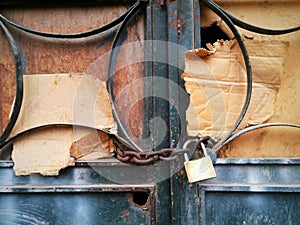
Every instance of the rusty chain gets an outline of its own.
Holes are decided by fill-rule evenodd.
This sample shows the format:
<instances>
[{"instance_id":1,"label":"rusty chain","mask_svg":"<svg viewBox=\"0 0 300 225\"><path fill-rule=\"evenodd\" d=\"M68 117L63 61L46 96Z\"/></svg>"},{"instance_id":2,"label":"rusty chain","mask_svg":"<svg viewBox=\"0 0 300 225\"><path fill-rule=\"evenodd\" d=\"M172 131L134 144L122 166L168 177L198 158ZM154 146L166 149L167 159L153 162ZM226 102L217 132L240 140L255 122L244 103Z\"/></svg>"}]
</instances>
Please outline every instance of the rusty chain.
<instances>
[{"instance_id":1,"label":"rusty chain","mask_svg":"<svg viewBox=\"0 0 300 225\"><path fill-rule=\"evenodd\" d=\"M139 165L145 165L154 164L155 162L162 161L170 161L174 160L180 155L191 152L192 150L187 148L177 149L166 148L158 151L148 151L138 152L129 148L128 148L115 139L114 142L116 148L115 153L115 157L120 161L124 163L134 164ZM192 139L196 141L196 150L199 150L200 143L204 143L205 145L209 144L209 137L200 137L202 138Z\"/></svg>"},{"instance_id":2,"label":"rusty chain","mask_svg":"<svg viewBox=\"0 0 300 225\"><path fill-rule=\"evenodd\" d=\"M158 161L167 161L174 160L177 156L178 155L177 150L175 155L175 149L163 149L159 151L148 151L138 152L127 148L123 145L117 142L115 142L116 149L115 152L115 157L120 161L126 163L141 165L147 165L152 164Z\"/></svg>"}]
</instances>

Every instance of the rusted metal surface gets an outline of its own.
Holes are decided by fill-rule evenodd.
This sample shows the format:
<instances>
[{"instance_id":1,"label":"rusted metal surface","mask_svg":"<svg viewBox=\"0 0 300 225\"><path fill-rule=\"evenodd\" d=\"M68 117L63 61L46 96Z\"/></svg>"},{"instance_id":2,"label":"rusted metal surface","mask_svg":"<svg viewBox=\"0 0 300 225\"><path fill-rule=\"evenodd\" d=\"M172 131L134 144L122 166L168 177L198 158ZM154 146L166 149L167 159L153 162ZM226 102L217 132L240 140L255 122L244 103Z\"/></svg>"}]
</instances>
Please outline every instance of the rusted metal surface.
<instances>
[{"instance_id":1,"label":"rusted metal surface","mask_svg":"<svg viewBox=\"0 0 300 225\"><path fill-rule=\"evenodd\" d=\"M173 150L175 149L162 149L158 151L148 151L138 152L130 150L126 150L122 149L122 151L120 147L117 147L116 154L116 158L122 162L127 163L132 163L138 165L149 165L154 163L158 161L170 161L175 160L178 156L178 155L186 153L192 151L188 149Z\"/></svg>"},{"instance_id":2,"label":"rusted metal surface","mask_svg":"<svg viewBox=\"0 0 300 225\"><path fill-rule=\"evenodd\" d=\"M109 52L115 29L114 27L105 33L75 40L44 38L18 31L14 31L14 35L18 37L20 45L23 49L23 54L26 61L26 73L35 74L63 73L76 72L84 72L103 80L107 80L107 73ZM128 6L121 5L117 6L110 6L84 7L85 11L80 8L73 7L63 8L58 7L32 8L8 8L0 10L3 14L20 23L33 29L44 32L68 34L82 32L96 28L107 24L121 15L125 12ZM2 112L1 121L1 127L5 127L8 121L10 110L15 93L14 65L10 50L6 41L2 41L0 47L2 53L0 59L0 72L6 76L1 76L1 106ZM137 139L141 137L143 108L141 100L142 86L131 90L131 95L122 95L117 103L120 112L132 112L129 114L121 115L132 134ZM118 92L135 80L143 76L143 63L136 63L136 64L122 68L117 73L115 79L115 90ZM134 21L131 23L124 37L124 43L135 42L140 42L143 38L143 17L139 16L138 22ZM119 54L120 59L128 59L130 55L134 55L138 54L143 57L143 51L141 47L140 49L131 49L133 52L124 52L121 50ZM127 102L137 102L132 105ZM143 61L142 57L139 61ZM127 107L129 104L131 108Z\"/></svg>"},{"instance_id":3,"label":"rusted metal surface","mask_svg":"<svg viewBox=\"0 0 300 225\"><path fill-rule=\"evenodd\" d=\"M116 69L114 77L114 93L116 98L117 110L120 117L127 128L129 134L135 142L141 145L143 126L143 102L144 84L143 80L144 74L144 36L143 32L144 28L144 13L140 11L140 14L131 21L130 21L127 29L122 36L122 42L123 48L121 45L115 64Z\"/></svg>"}]
</instances>

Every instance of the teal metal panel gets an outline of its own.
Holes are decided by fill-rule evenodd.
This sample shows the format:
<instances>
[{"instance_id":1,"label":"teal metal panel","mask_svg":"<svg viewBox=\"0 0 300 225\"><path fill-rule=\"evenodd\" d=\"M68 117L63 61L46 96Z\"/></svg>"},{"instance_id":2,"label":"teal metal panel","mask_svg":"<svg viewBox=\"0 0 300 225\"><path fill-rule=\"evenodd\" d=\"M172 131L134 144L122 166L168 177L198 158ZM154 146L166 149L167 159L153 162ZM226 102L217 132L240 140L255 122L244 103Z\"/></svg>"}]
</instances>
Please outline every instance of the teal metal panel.
<instances>
[{"instance_id":1,"label":"teal metal panel","mask_svg":"<svg viewBox=\"0 0 300 225\"><path fill-rule=\"evenodd\" d=\"M156 194L157 189L155 184L144 183L136 184L117 184L111 181L104 173L100 174L99 170L109 170L109 168L119 168L119 172L126 170L127 166L115 161L111 161L94 164L79 163L74 167L70 167L62 171L58 177L46 177L36 174L25 176L15 176L12 167L12 163L11 162L0 162L0 224L18 224L22 225L31 224L56 224L60 225L69 224L96 224L110 225L121 224L156 224ZM117 174L118 170L114 170L115 176L121 177L121 174Z\"/></svg>"},{"instance_id":2,"label":"teal metal panel","mask_svg":"<svg viewBox=\"0 0 300 225\"><path fill-rule=\"evenodd\" d=\"M92 192L88 189L80 193L73 190L65 191L61 189L54 193L44 192L41 189L39 193L34 193L31 189L30 193L23 193L16 191L13 193L0 193L0 224L16 224L23 225L32 224L40 225L44 224L71 225L80 225L84 224L95 225L139 224L156 224L151 222L151 213L148 211L136 206L128 201L134 193L132 192L112 192L108 191L104 192L98 192L96 187Z\"/></svg>"},{"instance_id":3,"label":"teal metal panel","mask_svg":"<svg viewBox=\"0 0 300 225\"><path fill-rule=\"evenodd\" d=\"M205 199L201 202L204 206L202 217L200 224L215 225L249 224L254 225L271 225L294 224L300 224L300 193L287 193L290 191L296 189L288 189L284 192L277 192L271 189L267 192L258 192L252 193L245 191L218 191L206 190Z\"/></svg>"},{"instance_id":4,"label":"teal metal panel","mask_svg":"<svg viewBox=\"0 0 300 225\"><path fill-rule=\"evenodd\" d=\"M300 216L300 179L299 170L300 168L299 159L217 159L215 167L217 176L218 177L197 183L198 195L200 204L196 214L198 218L198 224L205 225L210 225L214 224L219 225L244 224L259 225L274 224L272 225L291 224L300 224Z\"/></svg>"}]
</instances>

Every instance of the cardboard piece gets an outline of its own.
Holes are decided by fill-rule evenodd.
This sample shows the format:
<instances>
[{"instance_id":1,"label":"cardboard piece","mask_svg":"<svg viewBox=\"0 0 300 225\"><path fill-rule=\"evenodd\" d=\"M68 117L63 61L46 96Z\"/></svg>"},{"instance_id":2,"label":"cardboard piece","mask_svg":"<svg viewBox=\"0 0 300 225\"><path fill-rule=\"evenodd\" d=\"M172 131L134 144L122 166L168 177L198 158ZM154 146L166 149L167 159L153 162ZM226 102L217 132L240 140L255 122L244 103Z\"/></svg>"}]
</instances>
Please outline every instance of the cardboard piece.
<instances>
[{"instance_id":1,"label":"cardboard piece","mask_svg":"<svg viewBox=\"0 0 300 225\"><path fill-rule=\"evenodd\" d=\"M75 165L75 160L70 155L69 147L73 140L72 131L70 128L61 128L57 129L48 129L40 131L31 132L14 141L13 146L12 158L14 162L14 171L16 176L24 175L28 175L32 173L39 173L45 176L51 176L58 175L60 170L66 167Z\"/></svg>"},{"instance_id":2,"label":"cardboard piece","mask_svg":"<svg viewBox=\"0 0 300 225\"><path fill-rule=\"evenodd\" d=\"M113 134L117 133L117 127L112 114L111 103L106 88L105 82L101 81L94 77L84 74L73 74L52 74L30 75L24 75L24 93L23 102L18 120L14 128L11 133L12 136L25 130L42 125L62 123L82 125L99 129L104 129Z\"/></svg>"},{"instance_id":3,"label":"cardboard piece","mask_svg":"<svg viewBox=\"0 0 300 225\"><path fill-rule=\"evenodd\" d=\"M89 159L89 160L111 156L114 152L114 147L112 139L104 132L100 131L93 131L95 132L90 132L75 142L73 142L70 148L70 155L76 159L82 160L86 160Z\"/></svg>"},{"instance_id":4,"label":"cardboard piece","mask_svg":"<svg viewBox=\"0 0 300 225\"><path fill-rule=\"evenodd\" d=\"M203 54L204 49L188 51L185 55L185 70L182 76L185 82L186 91L190 94L190 104L187 110L188 134L192 136L199 135L208 135L218 139L224 136L232 127L239 115L243 106L246 93L246 73L243 59L238 46L234 41L219 41L214 44L215 53L210 50L208 55ZM252 64L253 74L253 86L251 102L247 113L239 128L243 128L250 125L263 123L273 116L274 110L274 103L280 83L280 77L282 73L283 56L288 44L282 41L274 41L263 45L255 41L246 42Z\"/></svg>"},{"instance_id":5,"label":"cardboard piece","mask_svg":"<svg viewBox=\"0 0 300 225\"><path fill-rule=\"evenodd\" d=\"M112 142L106 133L91 128L102 129L110 133L115 134L117 129L116 124L113 118L111 105L108 93L107 94L105 83L91 76L84 74L50 74L46 75L24 75L24 97L20 115L14 128L11 134L14 135L25 130L43 125L58 124L73 124L85 126L90 128L85 128L76 126L70 127L52 127L28 133L16 139L13 144L13 149L12 158L14 161L14 168L16 175L27 175L33 173L39 173L43 175L58 175L60 169L64 168L70 165L74 165L74 159L81 159L84 157L91 160L98 158L111 156L114 149Z\"/></svg>"}]
</instances>

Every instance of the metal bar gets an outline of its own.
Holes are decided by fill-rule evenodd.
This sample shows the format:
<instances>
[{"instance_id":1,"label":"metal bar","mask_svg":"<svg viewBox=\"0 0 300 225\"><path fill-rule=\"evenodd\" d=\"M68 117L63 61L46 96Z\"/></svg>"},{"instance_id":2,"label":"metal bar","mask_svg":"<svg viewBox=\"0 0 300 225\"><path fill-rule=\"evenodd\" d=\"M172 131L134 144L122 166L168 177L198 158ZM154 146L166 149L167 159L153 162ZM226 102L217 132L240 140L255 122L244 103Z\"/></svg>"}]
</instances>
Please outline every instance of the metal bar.
<instances>
[{"instance_id":1,"label":"metal bar","mask_svg":"<svg viewBox=\"0 0 300 225\"><path fill-rule=\"evenodd\" d=\"M123 21L116 34L112 43L110 57L109 56L108 75L107 86L108 92L110 95L112 104L111 104L114 117L118 125L118 128L125 140L125 142L120 139L118 140L125 143L122 144L128 145L135 149L136 151L140 151L141 152L142 150L134 141L128 132L127 128L126 128L118 114L116 105L115 104L114 85L113 85L115 70L115 61L118 54L118 49L120 48L120 44L119 41L122 33L125 29L128 23L132 17L136 14L138 10L145 6L146 2L137 1L137 3L131 8L126 16Z\"/></svg>"},{"instance_id":2,"label":"metal bar","mask_svg":"<svg viewBox=\"0 0 300 225\"><path fill-rule=\"evenodd\" d=\"M162 148L169 147L169 117L168 88L167 84L168 76L167 53L168 55L167 40L167 13L164 7L165 6L161 6L155 2L153 2L153 35L152 40L154 40L153 45L153 93L154 109L153 128L152 132L154 136L153 138L154 142L154 148L158 150Z\"/></svg>"},{"instance_id":3,"label":"metal bar","mask_svg":"<svg viewBox=\"0 0 300 225\"><path fill-rule=\"evenodd\" d=\"M16 90L15 99L13 103L12 110L9 117L10 117L8 122L5 128L0 136L0 143L4 142L8 137L9 137L10 133L14 127L17 120L20 112L23 99L23 74L25 73L26 69L25 64L24 66L24 61L22 58L21 49L18 45L14 38L7 27L6 27L2 21L0 21L0 26L4 32L10 46L13 55L15 66L15 70L16 76L15 74Z\"/></svg>"},{"instance_id":4,"label":"metal bar","mask_svg":"<svg viewBox=\"0 0 300 225\"><path fill-rule=\"evenodd\" d=\"M274 185L274 184L260 184L255 185L251 184L252 185L246 184L230 184L226 185L222 184L216 185L215 183L212 187L212 185L204 185L198 184L198 187L202 190L206 191L219 192L290 192L288 193L296 192L300 192L300 184L281 184L283 185L278 184Z\"/></svg>"},{"instance_id":5,"label":"metal bar","mask_svg":"<svg viewBox=\"0 0 300 225\"><path fill-rule=\"evenodd\" d=\"M49 193L54 192L52 193L73 192L98 192L96 193L105 192L138 192L142 191L153 192L155 189L155 185L149 185L145 184L141 185L127 185L107 184L97 184L93 185L48 185L50 186L44 185L10 185L0 186L0 193Z\"/></svg>"},{"instance_id":6,"label":"metal bar","mask_svg":"<svg viewBox=\"0 0 300 225\"><path fill-rule=\"evenodd\" d=\"M215 164L216 166L221 165L300 165L300 159L298 158L217 158ZM90 161L83 161L77 160L75 164L76 167L105 166L116 166L127 167L131 166L131 165L124 163L123 163L118 160L114 158L111 158L107 159L101 159ZM13 167L14 164L12 160L0 160L0 168L9 168Z\"/></svg>"},{"instance_id":7,"label":"metal bar","mask_svg":"<svg viewBox=\"0 0 300 225\"><path fill-rule=\"evenodd\" d=\"M169 179L167 179L157 184L158 186L157 197L159 204L159 205L157 208L157 225L161 225L172 224L171 221L172 218L170 217L172 216L171 211L170 202L171 204L170 188L170 184Z\"/></svg>"},{"instance_id":8,"label":"metal bar","mask_svg":"<svg viewBox=\"0 0 300 225\"><path fill-rule=\"evenodd\" d=\"M180 135L179 144L183 144L187 138L186 123L186 112L189 102L189 97L184 90L184 83L180 76L184 69L184 55L186 50L196 48L200 46L200 10L198 1L177 1L177 20L178 26L180 26L177 43L179 47L178 49L177 64L177 81L178 87L176 91L178 92L178 99L180 122ZM196 185L190 185L186 179L184 170L178 166L183 164L182 159L174 161L174 165L173 168L180 171L174 174L171 180L173 199L173 210L174 224L197 224L198 220L198 207L194 207L200 203L198 203L197 193L197 189Z\"/></svg>"},{"instance_id":9,"label":"metal bar","mask_svg":"<svg viewBox=\"0 0 300 225\"><path fill-rule=\"evenodd\" d=\"M52 33L42 32L25 26L21 24L16 22L0 13L0 19L4 21L9 24L15 28L23 31L28 33L43 37L55 38L59 38L74 39L87 37L101 33L113 28L123 21L125 19L132 9L137 3L136 3L128 10L122 15L116 19L109 23L101 27L91 30L80 33L66 34Z\"/></svg>"},{"instance_id":10,"label":"metal bar","mask_svg":"<svg viewBox=\"0 0 300 225\"><path fill-rule=\"evenodd\" d=\"M151 51L152 55L147 54L147 76L151 79L147 79L152 83L145 86L145 89L148 89L147 96L150 102L146 103L146 106L152 107L146 118L146 123L149 123L144 136L147 137L150 143L150 147L154 150L158 150L169 146L169 118L168 111L169 113L168 94L168 86L166 86L168 76L167 53L168 49L166 44L167 38L167 14L164 5L159 5L155 0L149 3L147 11L147 41L148 45L147 50Z\"/></svg>"},{"instance_id":11,"label":"metal bar","mask_svg":"<svg viewBox=\"0 0 300 225\"><path fill-rule=\"evenodd\" d=\"M177 7L178 1L168 1L167 4L168 26L168 73L169 77L168 78L171 85L169 87L169 100L170 98L169 107L169 114L170 140L169 140L171 148L176 148L178 144L180 132L180 122L179 117L180 117L178 108L179 104L178 88L178 84L180 77L179 78L178 61L178 53L179 55L178 40L179 36L178 31L178 26Z\"/></svg>"},{"instance_id":12,"label":"metal bar","mask_svg":"<svg viewBox=\"0 0 300 225\"><path fill-rule=\"evenodd\" d=\"M200 40L200 7L198 2L194 0L195 1L178 1L178 20L181 25L181 33L178 40L178 45L180 46L178 54L178 62L179 74L182 74L184 70L184 57L186 50L191 49L197 48L201 45ZM189 96L184 92L179 92L180 115L181 119L180 120L182 123L180 128L181 130L181 136L180 141L182 145L187 139L187 131L186 114L186 110L189 104ZM179 87L183 90L185 90L184 83L183 79L179 79L178 82ZM189 11L191 13L185 13Z\"/></svg>"},{"instance_id":13,"label":"metal bar","mask_svg":"<svg viewBox=\"0 0 300 225\"><path fill-rule=\"evenodd\" d=\"M193 20L194 28L194 48L200 48L201 46L201 29L200 12L200 4L199 0L193 0L193 13L194 13L193 17L194 21Z\"/></svg>"},{"instance_id":14,"label":"metal bar","mask_svg":"<svg viewBox=\"0 0 300 225\"><path fill-rule=\"evenodd\" d=\"M264 165L274 164L279 165L299 165L300 163L300 159L298 158L217 158L216 163L217 165L226 164L226 165L230 164L241 165L245 164Z\"/></svg>"},{"instance_id":15,"label":"metal bar","mask_svg":"<svg viewBox=\"0 0 300 225\"><path fill-rule=\"evenodd\" d=\"M0 168L6 168L13 167L14 164L12 160L0 160Z\"/></svg>"},{"instance_id":16,"label":"metal bar","mask_svg":"<svg viewBox=\"0 0 300 225\"><path fill-rule=\"evenodd\" d=\"M110 5L117 5L132 4L137 1L135 0L109 0L111 1L103 0L96 0L98 1L90 0L85 1L73 0L67 0L63 1L57 0L43 0L42 2L38 1L30 0L4 0L0 1L0 6L7 7L40 7L38 8L52 6L58 7L73 6L89 6Z\"/></svg>"},{"instance_id":17,"label":"metal bar","mask_svg":"<svg viewBox=\"0 0 300 225\"><path fill-rule=\"evenodd\" d=\"M169 81L171 84L169 88L169 114L170 140L169 140L171 148L176 149L178 145L180 132L180 121L179 116L180 111L178 110L179 104L179 94L178 85L180 77L179 78L178 57L179 52L178 43L179 34L178 31L178 1L167 1L167 6L166 4L168 19L168 69ZM181 196L182 186L178 180L179 178L177 174L177 166L178 160L173 160L175 161L170 162L170 177L171 217L171 225L181 225Z\"/></svg>"},{"instance_id":18,"label":"metal bar","mask_svg":"<svg viewBox=\"0 0 300 225\"><path fill-rule=\"evenodd\" d=\"M227 134L213 146L212 152L216 154L217 154L220 149L223 145L226 140L230 137L237 128L241 122L245 115L248 109L250 103L252 91L252 69L247 49L241 36L236 28L232 22L228 17L213 1L209 0L202 0L203 5L204 4L224 21L228 26L234 35L242 53L246 69L247 75L247 87L246 96L243 107L240 113L233 126Z\"/></svg>"},{"instance_id":19,"label":"metal bar","mask_svg":"<svg viewBox=\"0 0 300 225\"><path fill-rule=\"evenodd\" d=\"M153 150L154 148L154 144L153 137L151 133L151 127L149 121L154 117L153 106L153 98L152 100L153 92L152 88L153 60L153 39L152 41L153 33L153 6L152 4L148 4L146 11L146 23L145 34L146 38L145 43L146 41L145 52L145 76L144 89L144 93L147 98L145 98L143 102L144 106L144 118L143 143L143 148Z\"/></svg>"}]
</instances>

